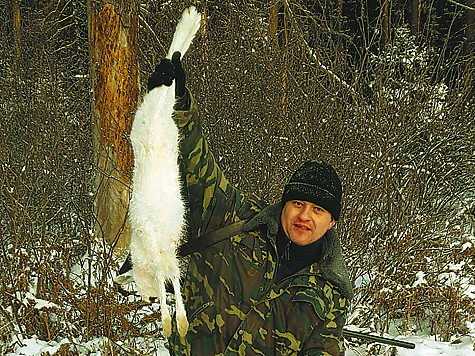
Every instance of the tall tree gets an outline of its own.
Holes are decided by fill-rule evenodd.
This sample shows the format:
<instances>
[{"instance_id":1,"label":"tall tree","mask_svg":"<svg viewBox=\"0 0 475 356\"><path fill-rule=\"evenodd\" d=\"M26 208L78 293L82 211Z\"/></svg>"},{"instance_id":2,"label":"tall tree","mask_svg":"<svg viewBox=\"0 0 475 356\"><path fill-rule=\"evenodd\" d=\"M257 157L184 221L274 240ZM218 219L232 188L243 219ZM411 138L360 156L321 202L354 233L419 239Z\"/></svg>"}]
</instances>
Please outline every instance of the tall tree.
<instances>
[{"instance_id":1,"label":"tall tree","mask_svg":"<svg viewBox=\"0 0 475 356\"><path fill-rule=\"evenodd\" d=\"M466 10L467 12L466 36L467 40L466 41L466 53L468 58L467 67L467 81L472 87L475 77L473 73L475 69L474 56L475 58L475 0L467 0L467 4L469 8Z\"/></svg>"},{"instance_id":2,"label":"tall tree","mask_svg":"<svg viewBox=\"0 0 475 356\"><path fill-rule=\"evenodd\" d=\"M381 44L382 46L386 45L390 38L390 24L391 26L390 20L391 4L390 0L384 0L382 4L381 13L382 20L381 21L382 36L381 40Z\"/></svg>"},{"instance_id":3,"label":"tall tree","mask_svg":"<svg viewBox=\"0 0 475 356\"><path fill-rule=\"evenodd\" d=\"M280 1L275 2L272 0L270 5L269 14L269 34L271 39L278 45L277 33L278 29L278 14L280 6L281 6Z\"/></svg>"},{"instance_id":4,"label":"tall tree","mask_svg":"<svg viewBox=\"0 0 475 356\"><path fill-rule=\"evenodd\" d=\"M20 0L13 0L12 9L13 7L13 25L14 47L14 56L15 60L14 63L15 67L17 66L21 52L21 43L20 32L21 26L20 9L20 5L19 7ZM17 69L16 67L15 70Z\"/></svg>"},{"instance_id":5,"label":"tall tree","mask_svg":"<svg viewBox=\"0 0 475 356\"><path fill-rule=\"evenodd\" d=\"M412 0L411 3L411 18L410 23L411 29L411 33L415 35L419 34L420 29L421 11L421 0Z\"/></svg>"},{"instance_id":6,"label":"tall tree","mask_svg":"<svg viewBox=\"0 0 475 356\"><path fill-rule=\"evenodd\" d=\"M138 72L139 0L88 1L89 22L89 34L92 82L94 92L92 105L94 145L96 165L95 194L96 236L101 236L114 245L119 242L118 246L127 245L130 234L130 227L127 217L133 156L128 138L138 99Z\"/></svg>"}]
</instances>

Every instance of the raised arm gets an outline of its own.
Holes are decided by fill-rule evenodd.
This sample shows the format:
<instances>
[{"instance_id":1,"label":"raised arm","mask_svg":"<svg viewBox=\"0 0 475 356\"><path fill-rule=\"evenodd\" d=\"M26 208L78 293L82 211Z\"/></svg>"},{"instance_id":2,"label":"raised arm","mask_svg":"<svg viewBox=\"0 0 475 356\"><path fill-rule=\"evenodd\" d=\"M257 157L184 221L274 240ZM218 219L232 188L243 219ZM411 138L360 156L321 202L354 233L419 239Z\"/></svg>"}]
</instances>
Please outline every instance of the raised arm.
<instances>
[{"instance_id":1,"label":"raised arm","mask_svg":"<svg viewBox=\"0 0 475 356\"><path fill-rule=\"evenodd\" d=\"M177 98L174 117L180 132L180 169L182 173L183 185L183 193L187 202L187 219L189 226L188 238L192 239L205 233L227 225L235 221L248 218L252 216L263 207L264 203L254 196L248 197L229 183L216 161L209 147L200 122L197 108L191 94L185 87L185 74L180 59L180 52L175 52L171 60L163 59L157 66L148 83L149 90L160 85L171 85L175 78L175 93Z\"/></svg>"}]
</instances>

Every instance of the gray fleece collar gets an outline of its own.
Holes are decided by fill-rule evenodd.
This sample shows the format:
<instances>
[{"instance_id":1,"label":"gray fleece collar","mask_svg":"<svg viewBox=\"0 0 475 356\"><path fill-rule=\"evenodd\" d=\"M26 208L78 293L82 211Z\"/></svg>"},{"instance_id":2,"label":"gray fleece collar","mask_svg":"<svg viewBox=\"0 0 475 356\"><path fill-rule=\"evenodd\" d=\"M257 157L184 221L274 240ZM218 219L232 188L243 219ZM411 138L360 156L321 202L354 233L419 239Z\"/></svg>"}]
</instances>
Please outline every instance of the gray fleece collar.
<instances>
[{"instance_id":1,"label":"gray fleece collar","mask_svg":"<svg viewBox=\"0 0 475 356\"><path fill-rule=\"evenodd\" d=\"M319 263L319 269L322 277L336 286L343 296L351 300L354 295L346 266L343 259L341 243L336 229L333 228L326 233L330 235L330 245L326 253ZM282 204L279 203L268 206L244 224L243 231L251 231L256 229L262 225L267 225L268 235L276 235L278 231L280 222L280 216L282 209Z\"/></svg>"}]
</instances>

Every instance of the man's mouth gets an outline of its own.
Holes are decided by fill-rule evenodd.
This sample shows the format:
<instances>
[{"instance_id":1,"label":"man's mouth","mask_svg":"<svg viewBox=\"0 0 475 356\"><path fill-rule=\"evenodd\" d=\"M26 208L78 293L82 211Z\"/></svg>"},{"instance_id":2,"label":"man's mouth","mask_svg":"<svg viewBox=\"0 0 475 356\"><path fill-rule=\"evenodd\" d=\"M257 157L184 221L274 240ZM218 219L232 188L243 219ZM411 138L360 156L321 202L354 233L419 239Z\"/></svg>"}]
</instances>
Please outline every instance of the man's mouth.
<instances>
[{"instance_id":1,"label":"man's mouth","mask_svg":"<svg viewBox=\"0 0 475 356\"><path fill-rule=\"evenodd\" d=\"M301 230L303 230L307 231L311 230L308 226L301 224L294 224L294 226Z\"/></svg>"}]
</instances>

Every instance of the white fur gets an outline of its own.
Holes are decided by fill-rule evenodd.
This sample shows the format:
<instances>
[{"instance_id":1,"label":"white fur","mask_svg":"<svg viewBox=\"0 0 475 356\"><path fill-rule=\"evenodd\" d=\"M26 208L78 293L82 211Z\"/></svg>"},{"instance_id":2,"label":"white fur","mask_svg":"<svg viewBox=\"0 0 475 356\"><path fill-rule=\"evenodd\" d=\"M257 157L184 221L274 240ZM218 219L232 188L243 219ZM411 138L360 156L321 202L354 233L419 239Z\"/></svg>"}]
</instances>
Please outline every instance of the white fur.
<instances>
[{"instance_id":1,"label":"white fur","mask_svg":"<svg viewBox=\"0 0 475 356\"><path fill-rule=\"evenodd\" d=\"M171 87L162 86L154 89L145 96L135 116L130 137L133 147L135 160L132 195L129 212L132 226L131 251L133 266L133 276L139 293L146 302L151 297L158 297L161 306L162 320L165 336L171 336L171 318L166 303L165 280L171 280L175 291L177 324L180 336L185 337L188 327L188 323L180 290L180 268L176 250L184 231L185 222L184 217L185 210L180 188L179 170L177 162L179 151L178 130L172 118L175 87L174 82ZM168 58L176 51L180 51L184 55L200 25L200 15L193 6L184 12L177 26L169 52Z\"/></svg>"}]
</instances>

